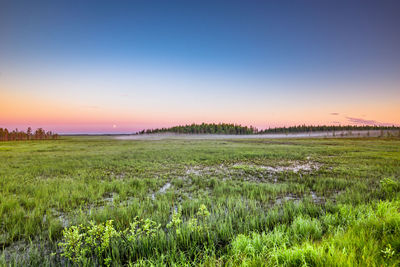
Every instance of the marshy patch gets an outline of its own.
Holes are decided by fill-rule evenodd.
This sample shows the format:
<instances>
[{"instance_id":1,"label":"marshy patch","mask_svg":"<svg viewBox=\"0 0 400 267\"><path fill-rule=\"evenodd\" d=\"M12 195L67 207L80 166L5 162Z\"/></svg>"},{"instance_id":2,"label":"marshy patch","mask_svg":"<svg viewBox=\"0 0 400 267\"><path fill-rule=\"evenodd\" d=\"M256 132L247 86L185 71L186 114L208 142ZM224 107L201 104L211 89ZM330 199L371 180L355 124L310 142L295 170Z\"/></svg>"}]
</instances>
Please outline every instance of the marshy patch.
<instances>
[{"instance_id":1,"label":"marshy patch","mask_svg":"<svg viewBox=\"0 0 400 267\"><path fill-rule=\"evenodd\" d=\"M335 201L335 199L338 193L334 191L331 195L327 196L323 196L319 195L314 191L310 191L309 194L299 194L289 193L276 197L273 202L273 205L282 205L283 203L293 201L291 202L299 203L299 202L307 199L311 201L313 203L318 205L322 205L326 203L328 200Z\"/></svg>"},{"instance_id":2,"label":"marshy patch","mask_svg":"<svg viewBox=\"0 0 400 267\"><path fill-rule=\"evenodd\" d=\"M28 257L27 252L26 254L27 247L30 245L24 240L20 240L12 242L12 244L5 243L1 243L0 241L0 244L3 244L4 248L2 252L4 257L6 261L11 259L14 256L12 255L16 255L20 256L23 255L23 257Z\"/></svg>"},{"instance_id":3,"label":"marshy patch","mask_svg":"<svg viewBox=\"0 0 400 267\"><path fill-rule=\"evenodd\" d=\"M71 215L66 212L60 211L56 209L52 208L51 210L50 208L50 212L52 216L58 219L63 227L67 227L70 225L71 219ZM43 217L43 221L45 221L47 220L47 216L46 215Z\"/></svg>"},{"instance_id":4,"label":"marshy patch","mask_svg":"<svg viewBox=\"0 0 400 267\"><path fill-rule=\"evenodd\" d=\"M325 203L327 199L325 198L327 197L319 196L315 191L311 191L310 194L313 202L317 204L321 204Z\"/></svg>"},{"instance_id":5,"label":"marshy patch","mask_svg":"<svg viewBox=\"0 0 400 267\"><path fill-rule=\"evenodd\" d=\"M162 186L159 190L158 192L154 193L153 192L151 196L152 200L155 200L156 196L156 194L165 194L166 192L172 185L170 182L168 182Z\"/></svg>"},{"instance_id":6,"label":"marshy patch","mask_svg":"<svg viewBox=\"0 0 400 267\"><path fill-rule=\"evenodd\" d=\"M249 171L254 171L252 170L259 171L265 171L271 173L278 173L291 172L295 173L302 172L311 172L319 170L321 168L322 164L315 162L310 161L306 162L298 162L293 161L287 163L289 164L285 165L277 166L260 165L248 164L238 163L233 165L232 168L240 170Z\"/></svg>"},{"instance_id":7,"label":"marshy patch","mask_svg":"<svg viewBox=\"0 0 400 267\"><path fill-rule=\"evenodd\" d=\"M118 195L118 193L114 192L110 192L103 194L103 197L101 201L101 202L105 204L109 203L113 203L116 198Z\"/></svg>"},{"instance_id":8,"label":"marshy patch","mask_svg":"<svg viewBox=\"0 0 400 267\"><path fill-rule=\"evenodd\" d=\"M289 161L279 165L270 165L241 162L230 164L222 164L215 166L193 166L187 167L185 172L186 176L218 176L223 178L223 180L237 178L245 181L277 183L280 177L281 176L288 173L300 174L309 174L318 171L323 165L317 162L311 161L302 162L298 161Z\"/></svg>"},{"instance_id":9,"label":"marshy patch","mask_svg":"<svg viewBox=\"0 0 400 267\"><path fill-rule=\"evenodd\" d=\"M295 194L289 193L288 194L275 198L274 203L276 205L281 205L285 202L287 202L292 201L297 203L298 202L303 199L302 198L302 197Z\"/></svg>"}]
</instances>

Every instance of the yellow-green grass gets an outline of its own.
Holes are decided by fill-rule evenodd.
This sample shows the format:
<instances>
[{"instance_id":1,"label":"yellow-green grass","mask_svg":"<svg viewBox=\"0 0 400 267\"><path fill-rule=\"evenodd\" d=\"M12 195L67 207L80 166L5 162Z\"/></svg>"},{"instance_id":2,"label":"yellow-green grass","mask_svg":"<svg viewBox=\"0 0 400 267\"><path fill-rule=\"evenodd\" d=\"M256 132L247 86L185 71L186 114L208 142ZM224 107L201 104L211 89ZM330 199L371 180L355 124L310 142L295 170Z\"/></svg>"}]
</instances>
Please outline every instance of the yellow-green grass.
<instances>
[{"instance_id":1,"label":"yellow-green grass","mask_svg":"<svg viewBox=\"0 0 400 267\"><path fill-rule=\"evenodd\" d=\"M0 265L67 265L73 262L65 254L65 247L57 244L66 241L63 228L82 224L84 229L92 221L96 227L112 219L112 226L120 235L111 239L108 247L100 254L89 252L75 264L82 265L107 264L106 258L114 265L244 265L248 266L271 265L295 266L394 265L399 264L400 240L399 223L400 138L319 139L251 140L149 140L123 141L108 137L63 137L59 140L7 142L0 142ZM160 225L154 236L139 236L129 243L124 232L136 218L148 219ZM204 204L210 215L193 226L199 209ZM181 212L181 226L167 227L177 210ZM82 250L89 245L83 241Z\"/></svg>"}]
</instances>

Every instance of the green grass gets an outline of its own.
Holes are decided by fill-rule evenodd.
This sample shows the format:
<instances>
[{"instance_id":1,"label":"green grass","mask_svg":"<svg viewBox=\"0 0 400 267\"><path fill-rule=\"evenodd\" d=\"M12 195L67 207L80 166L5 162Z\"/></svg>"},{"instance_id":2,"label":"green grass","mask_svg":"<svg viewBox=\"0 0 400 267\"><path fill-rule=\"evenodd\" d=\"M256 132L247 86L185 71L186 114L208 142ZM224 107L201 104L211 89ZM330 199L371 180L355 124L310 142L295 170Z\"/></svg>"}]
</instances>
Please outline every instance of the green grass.
<instances>
[{"instance_id":1,"label":"green grass","mask_svg":"<svg viewBox=\"0 0 400 267\"><path fill-rule=\"evenodd\" d=\"M400 217L399 213L400 171L400 139L395 138L251 140L195 140L125 141L102 137L64 137L54 141L0 142L0 265L68 265L72 262L65 253L68 249L66 232L81 224L80 233L88 238L96 228L98 238L108 233L102 225L109 220L113 220L111 227L117 234L109 239L90 239L80 241L82 257L75 263L79 265L107 264L109 260L112 265L157 265L300 266L373 266L382 265L395 266L400 264ZM130 238L129 230L136 218L159 225L150 236L142 233ZM179 209L181 223L171 226L171 221ZM202 206L210 213L205 218L199 215ZM140 223L134 227L136 232L148 228Z\"/></svg>"}]
</instances>

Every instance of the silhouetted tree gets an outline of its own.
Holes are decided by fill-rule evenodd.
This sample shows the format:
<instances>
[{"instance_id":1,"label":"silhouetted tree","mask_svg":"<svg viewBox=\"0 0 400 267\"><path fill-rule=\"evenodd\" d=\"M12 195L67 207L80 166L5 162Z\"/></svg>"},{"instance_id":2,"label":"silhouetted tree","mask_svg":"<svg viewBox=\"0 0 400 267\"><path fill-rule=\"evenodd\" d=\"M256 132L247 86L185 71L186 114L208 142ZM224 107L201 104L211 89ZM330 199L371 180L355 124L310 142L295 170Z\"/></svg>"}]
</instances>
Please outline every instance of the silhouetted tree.
<instances>
[{"instance_id":1,"label":"silhouetted tree","mask_svg":"<svg viewBox=\"0 0 400 267\"><path fill-rule=\"evenodd\" d=\"M53 139L58 139L58 134L55 134L50 131L46 132L41 128L38 128L32 135L32 130L29 126L26 132L20 131L16 129L10 132L5 128L0 128L0 141L13 141L30 140L34 140Z\"/></svg>"}]
</instances>

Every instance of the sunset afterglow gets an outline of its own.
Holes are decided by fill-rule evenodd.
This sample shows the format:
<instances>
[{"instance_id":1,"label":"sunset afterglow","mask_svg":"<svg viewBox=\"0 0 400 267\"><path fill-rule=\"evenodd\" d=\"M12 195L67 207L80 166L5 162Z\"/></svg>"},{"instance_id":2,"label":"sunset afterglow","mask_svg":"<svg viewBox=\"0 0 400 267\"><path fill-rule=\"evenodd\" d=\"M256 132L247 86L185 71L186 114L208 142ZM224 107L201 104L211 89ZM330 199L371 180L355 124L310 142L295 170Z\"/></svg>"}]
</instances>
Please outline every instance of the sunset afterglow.
<instances>
[{"instance_id":1,"label":"sunset afterglow","mask_svg":"<svg viewBox=\"0 0 400 267\"><path fill-rule=\"evenodd\" d=\"M342 2L304 4L301 0L292 4L261 4L257 6L244 2L207 5L203 2L186 4L166 1L157 4L124 2L111 6L106 2L79 4L35 1L0 2L0 126L12 129L25 129L29 126L41 127L61 133L131 133L145 128L162 127L188 123L215 122L237 123L261 128L302 124L322 124L337 125L353 124L400 125L400 21L398 3L392 2L380 6Z\"/></svg>"}]
</instances>

